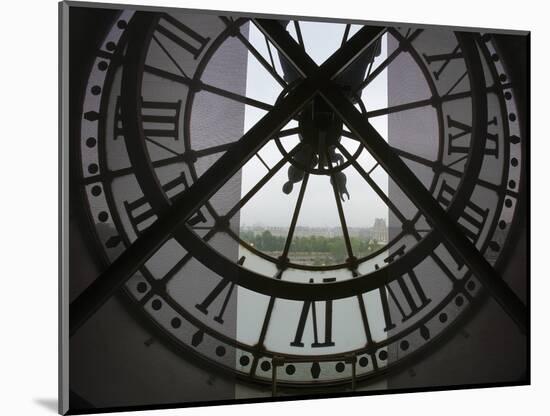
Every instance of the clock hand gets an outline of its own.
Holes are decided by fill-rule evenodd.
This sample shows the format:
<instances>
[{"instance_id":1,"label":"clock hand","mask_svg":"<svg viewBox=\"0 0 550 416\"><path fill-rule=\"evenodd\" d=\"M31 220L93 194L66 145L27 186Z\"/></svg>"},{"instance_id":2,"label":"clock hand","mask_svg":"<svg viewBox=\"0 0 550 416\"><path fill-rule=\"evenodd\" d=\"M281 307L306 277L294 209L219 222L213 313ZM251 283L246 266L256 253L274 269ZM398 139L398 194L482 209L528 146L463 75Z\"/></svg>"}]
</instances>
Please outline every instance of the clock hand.
<instances>
[{"instance_id":1,"label":"clock hand","mask_svg":"<svg viewBox=\"0 0 550 416\"><path fill-rule=\"evenodd\" d=\"M337 190L338 188L339 195L342 201L346 201L345 200L344 196L346 196L349 201L350 197L346 187L346 184L347 180L345 174L342 172L336 172L331 178L331 182L332 184L336 184Z\"/></svg>"},{"instance_id":2,"label":"clock hand","mask_svg":"<svg viewBox=\"0 0 550 416\"><path fill-rule=\"evenodd\" d=\"M303 180L305 173L302 169L291 164L288 169L288 181L284 184L282 189L285 194L290 194L293 189L293 185ZM310 161L312 157L312 151L307 145L295 155L294 159L298 162L304 165ZM311 167L314 167L316 165L311 162Z\"/></svg>"}]
</instances>

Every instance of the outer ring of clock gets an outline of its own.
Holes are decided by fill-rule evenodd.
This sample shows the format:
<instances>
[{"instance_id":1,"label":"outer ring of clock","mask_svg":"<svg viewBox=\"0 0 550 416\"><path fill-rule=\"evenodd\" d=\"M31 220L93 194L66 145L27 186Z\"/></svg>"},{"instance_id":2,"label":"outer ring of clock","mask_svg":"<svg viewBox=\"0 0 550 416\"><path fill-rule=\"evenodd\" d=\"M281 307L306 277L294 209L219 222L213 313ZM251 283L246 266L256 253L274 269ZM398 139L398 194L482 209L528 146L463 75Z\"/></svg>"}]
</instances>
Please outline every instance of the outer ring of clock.
<instances>
[{"instance_id":1,"label":"outer ring of clock","mask_svg":"<svg viewBox=\"0 0 550 416\"><path fill-rule=\"evenodd\" d=\"M232 344L239 347L243 348L244 346L245 345L240 345L233 340L229 340L229 339L225 341L231 341L227 343L230 344ZM501 206L504 198L499 198L500 204ZM310 356L311 360L314 361L315 359L315 357L314 356ZM498 220L498 216L496 214L495 217L494 221L496 221ZM501 257L499 261L500 264L500 260L501 260L507 256L501 256ZM502 91L500 91L500 96L502 102ZM425 346L421 346L418 350L422 350ZM428 343L426 344L431 344L435 339L435 338ZM391 341L389 337L386 341L388 343ZM342 381L337 381L337 383L344 382L346 382L346 380ZM441 304L442 306L444 303L444 301L442 301ZM411 332L414 328L410 328ZM398 364L403 360L400 360L397 364ZM510 239L511 238L508 238L508 244ZM504 248L503 250L503 254L505 252ZM493 69L495 68L491 67L492 70L495 70ZM404 334L402 333L398 334L400 335ZM372 375L368 375L369 378ZM485 53L486 53L485 49L484 52ZM327 384L331 384L333 383L329 383ZM102 243L99 244L103 245ZM507 123L506 126L507 128ZM320 383L315 383L318 384Z\"/></svg>"}]
</instances>

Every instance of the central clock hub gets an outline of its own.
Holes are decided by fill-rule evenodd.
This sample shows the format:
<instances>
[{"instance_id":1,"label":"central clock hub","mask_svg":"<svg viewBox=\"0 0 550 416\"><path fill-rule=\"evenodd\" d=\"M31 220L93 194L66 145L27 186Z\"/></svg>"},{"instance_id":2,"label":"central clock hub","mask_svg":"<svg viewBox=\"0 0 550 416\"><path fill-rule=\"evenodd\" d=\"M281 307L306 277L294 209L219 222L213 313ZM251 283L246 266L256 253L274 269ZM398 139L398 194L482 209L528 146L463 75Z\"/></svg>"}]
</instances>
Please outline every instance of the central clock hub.
<instances>
[{"instance_id":1,"label":"central clock hub","mask_svg":"<svg viewBox=\"0 0 550 416\"><path fill-rule=\"evenodd\" d=\"M326 155L326 149L336 145L340 141L342 132L342 122L335 112L320 98L315 98L307 108L302 111L299 118L299 134L300 140L310 145L311 149L319 156L320 160L324 160Z\"/></svg>"}]
</instances>

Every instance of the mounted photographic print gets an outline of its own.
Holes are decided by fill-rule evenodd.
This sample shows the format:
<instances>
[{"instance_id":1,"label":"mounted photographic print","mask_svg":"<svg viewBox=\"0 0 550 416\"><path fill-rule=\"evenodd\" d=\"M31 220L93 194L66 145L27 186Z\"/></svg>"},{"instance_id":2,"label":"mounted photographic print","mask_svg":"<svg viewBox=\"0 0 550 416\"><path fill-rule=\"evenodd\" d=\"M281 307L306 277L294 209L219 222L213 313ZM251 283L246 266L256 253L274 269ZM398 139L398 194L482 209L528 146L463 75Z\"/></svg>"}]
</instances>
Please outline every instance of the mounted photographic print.
<instances>
[{"instance_id":1,"label":"mounted photographic print","mask_svg":"<svg viewBox=\"0 0 550 416\"><path fill-rule=\"evenodd\" d=\"M64 2L60 4L60 413L84 413L332 397L526 384L530 383L529 339L529 32L149 7Z\"/></svg>"}]
</instances>

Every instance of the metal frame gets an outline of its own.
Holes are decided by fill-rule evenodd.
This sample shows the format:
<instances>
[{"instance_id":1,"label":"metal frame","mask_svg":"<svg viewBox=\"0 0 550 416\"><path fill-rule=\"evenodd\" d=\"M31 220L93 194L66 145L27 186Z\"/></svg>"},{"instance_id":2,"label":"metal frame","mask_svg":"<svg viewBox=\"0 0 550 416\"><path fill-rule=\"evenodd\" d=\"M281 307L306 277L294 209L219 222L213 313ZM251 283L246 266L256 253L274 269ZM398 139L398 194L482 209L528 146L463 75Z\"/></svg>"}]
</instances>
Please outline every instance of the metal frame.
<instances>
[{"instance_id":1,"label":"metal frame","mask_svg":"<svg viewBox=\"0 0 550 416\"><path fill-rule=\"evenodd\" d=\"M317 88L326 99L330 102L336 102L340 104L342 104L341 99L343 98L338 96L339 92L337 91L335 92L331 85L328 83L327 79L322 76L315 73L316 69L312 67L311 69L306 69L309 71L308 74L310 76L305 78L309 78L304 81L305 84L308 81L312 82L316 84ZM369 140L362 138L369 135L368 127L362 126L360 124L357 120L357 115L352 112L356 111L353 107L351 112L350 108L346 108L345 105L341 108L344 108L344 115L340 114L343 119L348 121L351 125L356 125L355 133L358 137L359 136L366 146L368 141ZM277 36L275 36L275 38L284 43L284 39L283 37L277 38ZM251 138L247 146L253 146ZM299 62L301 58L299 55L294 56L296 57ZM139 112L137 112L136 119L139 120ZM263 22L259 21L258 22L258 23L261 27L262 23ZM429 198L433 201L433 198L428 194ZM291 48L294 46L292 45L288 46L287 44L287 47ZM131 115L127 115L128 119L129 118L133 115L129 114ZM428 212L431 212L429 207L429 203L428 206ZM246 136L242 138L240 142L242 142ZM180 223L185 220L180 219ZM123 284L125 282L121 282L119 286ZM437 219L437 213L436 211L435 216ZM251 152L252 156L254 153L252 150ZM193 209L190 208L190 211L193 212ZM196 204L200 205L200 201ZM384 151L383 147L382 149L382 153ZM442 211L441 208L440 209L438 205L439 210ZM302 64L306 61L302 62L300 63ZM267 134L265 137L269 137ZM399 159L399 156L395 158ZM156 184L156 185L158 189L158 184ZM184 197L181 199L185 199L185 195ZM316 79L315 78L315 77L320 77ZM323 84L328 84L324 86L323 85ZM276 42L272 40L275 44ZM474 249L477 253L477 250ZM481 255L478 254L481 258ZM340 102L337 100L341 100ZM271 124L267 124L268 126ZM390 155L390 159L391 161L391 157ZM432 211L432 215L434 215L433 213ZM459 233L461 235L460 230ZM297 65L296 63L293 64ZM342 68L339 69L343 70ZM390 163L391 165L391 162L387 162ZM202 181L205 182L206 184L206 181ZM154 184L151 185L155 186ZM228 153L230 153L229 150ZM71 309L73 309L72 306ZM131 85L130 88L131 90ZM363 121L365 120L360 120ZM197 189L199 188L194 188ZM445 218L445 213L444 216ZM112 289L115 290L117 289ZM71 314L73 313L72 311Z\"/></svg>"},{"instance_id":2,"label":"metal frame","mask_svg":"<svg viewBox=\"0 0 550 416\"><path fill-rule=\"evenodd\" d=\"M301 82L280 102L278 106L270 111L236 143L206 172L167 209L152 226L147 229L134 243L71 304L70 323L70 333L73 334L105 301L109 299L142 264L172 235L176 229L185 227L185 221L221 187L228 179L232 177L249 158L253 156L266 141L274 134L316 94L319 85L328 77L337 74L366 49L375 36L382 31L364 28L360 36L356 36L345 47L339 50L319 69L318 74ZM137 128L138 137L143 135L140 113L136 105L139 101L141 84L137 67L135 73L124 78L122 88L125 93L123 100L130 101L130 105L125 105L124 116L129 123L125 125L128 135L133 137L130 122ZM155 15L139 14L133 20L134 27L151 27L151 20L155 19ZM135 30L134 37L142 36L142 42L138 39L129 45L128 55L132 53L131 47L142 47L147 37L147 32ZM147 186L151 188L160 186L151 177ZM142 177L140 181L148 181ZM142 51L134 51L138 54Z\"/></svg>"}]
</instances>

